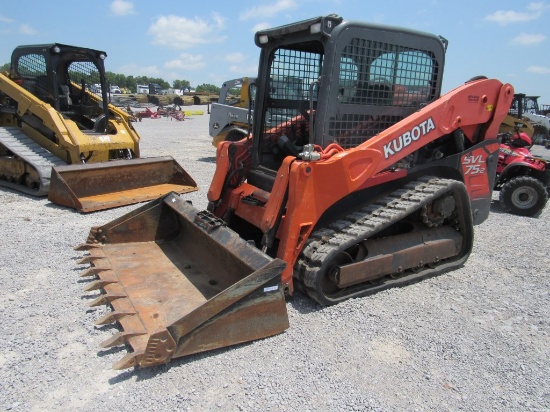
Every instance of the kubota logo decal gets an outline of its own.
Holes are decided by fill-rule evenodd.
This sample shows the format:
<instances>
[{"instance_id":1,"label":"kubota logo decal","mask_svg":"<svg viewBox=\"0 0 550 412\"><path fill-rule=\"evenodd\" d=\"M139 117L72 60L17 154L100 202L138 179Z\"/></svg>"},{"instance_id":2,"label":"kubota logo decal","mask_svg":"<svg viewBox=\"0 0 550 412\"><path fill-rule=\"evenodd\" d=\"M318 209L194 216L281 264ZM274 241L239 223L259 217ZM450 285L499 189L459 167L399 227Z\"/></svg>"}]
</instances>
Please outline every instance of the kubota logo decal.
<instances>
[{"instance_id":1,"label":"kubota logo decal","mask_svg":"<svg viewBox=\"0 0 550 412\"><path fill-rule=\"evenodd\" d=\"M426 120L413 127L411 130L404 133L387 144L384 145L384 154L386 159L394 155L422 137L429 133L430 131L435 130L435 125L431 117Z\"/></svg>"}]
</instances>

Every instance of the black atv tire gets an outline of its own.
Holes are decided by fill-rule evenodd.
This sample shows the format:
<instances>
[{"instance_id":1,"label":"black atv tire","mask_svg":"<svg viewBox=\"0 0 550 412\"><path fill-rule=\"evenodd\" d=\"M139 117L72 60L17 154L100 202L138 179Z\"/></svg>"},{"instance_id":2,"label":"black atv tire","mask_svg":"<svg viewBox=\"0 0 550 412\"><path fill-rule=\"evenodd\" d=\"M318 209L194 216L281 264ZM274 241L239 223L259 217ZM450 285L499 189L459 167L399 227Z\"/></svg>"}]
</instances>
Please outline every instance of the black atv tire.
<instances>
[{"instance_id":1,"label":"black atv tire","mask_svg":"<svg viewBox=\"0 0 550 412\"><path fill-rule=\"evenodd\" d=\"M540 180L527 176L520 176L511 179L501 186L499 200L501 205L507 212L522 216L533 216L540 212L545 206L548 200L548 193L546 187Z\"/></svg>"}]
</instances>

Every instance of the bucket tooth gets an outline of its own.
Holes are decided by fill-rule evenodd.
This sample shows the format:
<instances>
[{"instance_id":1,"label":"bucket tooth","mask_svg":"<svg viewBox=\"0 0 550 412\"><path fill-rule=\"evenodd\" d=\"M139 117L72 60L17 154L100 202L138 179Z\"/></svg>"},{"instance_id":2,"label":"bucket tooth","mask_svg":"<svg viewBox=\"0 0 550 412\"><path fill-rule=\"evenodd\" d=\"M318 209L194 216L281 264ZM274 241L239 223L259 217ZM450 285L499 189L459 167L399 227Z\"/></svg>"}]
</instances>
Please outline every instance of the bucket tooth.
<instances>
[{"instance_id":1,"label":"bucket tooth","mask_svg":"<svg viewBox=\"0 0 550 412\"><path fill-rule=\"evenodd\" d=\"M112 268L111 262L106 258L94 258L92 257L93 262L92 265L96 271L96 275L97 273L99 276L99 272L105 271L107 270L111 270Z\"/></svg>"},{"instance_id":2,"label":"bucket tooth","mask_svg":"<svg viewBox=\"0 0 550 412\"><path fill-rule=\"evenodd\" d=\"M91 267L87 269L80 274L80 277L84 278L85 277L92 277L96 276L97 272L95 268L93 267Z\"/></svg>"},{"instance_id":3,"label":"bucket tooth","mask_svg":"<svg viewBox=\"0 0 550 412\"><path fill-rule=\"evenodd\" d=\"M102 272L110 270L110 269L103 267L93 266L83 271L80 275L80 277L87 277L100 276L101 278L100 272Z\"/></svg>"},{"instance_id":4,"label":"bucket tooth","mask_svg":"<svg viewBox=\"0 0 550 412\"><path fill-rule=\"evenodd\" d=\"M86 251L90 252L78 261L77 260L77 264L93 263L100 260L100 259L104 259L106 256L104 251L102 247L99 247L95 248L91 248Z\"/></svg>"},{"instance_id":5,"label":"bucket tooth","mask_svg":"<svg viewBox=\"0 0 550 412\"><path fill-rule=\"evenodd\" d=\"M97 243L83 243L73 248L75 249L72 250L79 251L87 251L94 248L101 248L102 246L101 244Z\"/></svg>"},{"instance_id":6,"label":"bucket tooth","mask_svg":"<svg viewBox=\"0 0 550 412\"><path fill-rule=\"evenodd\" d=\"M83 264L89 263L91 262L88 255L81 258L82 259L77 260L76 264L80 265Z\"/></svg>"},{"instance_id":7,"label":"bucket tooth","mask_svg":"<svg viewBox=\"0 0 550 412\"><path fill-rule=\"evenodd\" d=\"M102 279L95 281L88 285L84 288L84 291L88 291L87 292L101 289L105 287L106 285L118 282L115 280L100 280Z\"/></svg>"},{"instance_id":8,"label":"bucket tooth","mask_svg":"<svg viewBox=\"0 0 550 412\"><path fill-rule=\"evenodd\" d=\"M117 322L120 319L127 316L135 315L137 313L133 312L128 312L114 311L107 314L95 322L96 325L104 325Z\"/></svg>"},{"instance_id":9,"label":"bucket tooth","mask_svg":"<svg viewBox=\"0 0 550 412\"><path fill-rule=\"evenodd\" d=\"M96 261L105 258L102 256L97 256L87 255L77 261L77 264L82 264L93 263Z\"/></svg>"},{"instance_id":10,"label":"bucket tooth","mask_svg":"<svg viewBox=\"0 0 550 412\"><path fill-rule=\"evenodd\" d=\"M94 307L104 305L108 305L110 302L106 299L104 295L100 295L91 302L90 302L88 306L90 307Z\"/></svg>"},{"instance_id":11,"label":"bucket tooth","mask_svg":"<svg viewBox=\"0 0 550 412\"><path fill-rule=\"evenodd\" d=\"M100 348L107 348L111 347L124 345L128 343L128 339L136 336L145 335L147 332L130 332L124 331L126 332L120 332L114 335L100 344Z\"/></svg>"},{"instance_id":12,"label":"bucket tooth","mask_svg":"<svg viewBox=\"0 0 550 412\"><path fill-rule=\"evenodd\" d=\"M141 359L143 358L143 353L139 352L133 352L126 354L121 360L114 364L113 364L112 368L116 370L121 370L130 368L139 364Z\"/></svg>"},{"instance_id":13,"label":"bucket tooth","mask_svg":"<svg viewBox=\"0 0 550 412\"><path fill-rule=\"evenodd\" d=\"M102 294L92 301L89 305L91 307L99 306L103 305L107 305L117 299L126 298L127 296L123 294L116 295L112 294Z\"/></svg>"}]
</instances>

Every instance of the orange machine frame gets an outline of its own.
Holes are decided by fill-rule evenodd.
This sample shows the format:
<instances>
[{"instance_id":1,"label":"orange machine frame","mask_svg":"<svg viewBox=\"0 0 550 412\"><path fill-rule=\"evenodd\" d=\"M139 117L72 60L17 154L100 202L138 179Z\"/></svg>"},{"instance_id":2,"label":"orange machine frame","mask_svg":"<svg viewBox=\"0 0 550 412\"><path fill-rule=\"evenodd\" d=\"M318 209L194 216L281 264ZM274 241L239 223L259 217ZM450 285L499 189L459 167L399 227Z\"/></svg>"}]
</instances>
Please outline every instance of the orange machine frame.
<instances>
[{"instance_id":1,"label":"orange machine frame","mask_svg":"<svg viewBox=\"0 0 550 412\"><path fill-rule=\"evenodd\" d=\"M251 143L251 138L235 142L223 142L217 149L217 168L208 193L208 199L212 202L221 202L215 213L220 217L230 208L237 215L259 228L265 233L274 228L284 206L289 213L283 214L276 236L280 241L276 256L287 262L287 266L282 275L282 282L291 294L293 290L292 277L294 264L305 243L319 219L328 208L351 193L407 176L407 169L387 169L398 161L431 142L460 128L468 140L474 144L497 138L499 126L507 113L513 97L513 87L494 79L484 79L465 84L449 92L436 101L411 115L355 148L344 150L333 144L323 150L329 154L318 161L304 161L291 156L286 157L279 169L271 194L245 182L230 190L224 190L227 174L231 168L229 150L232 145L232 158L247 164L251 159L247 150ZM490 195L491 189L487 173L469 176L463 163L462 172L471 199ZM476 155L484 162L491 153L498 151L498 143L487 146L487 150L477 150ZM265 201L262 207L240 201L245 196L254 196ZM484 125L481 137L474 137L480 125Z\"/></svg>"}]
</instances>

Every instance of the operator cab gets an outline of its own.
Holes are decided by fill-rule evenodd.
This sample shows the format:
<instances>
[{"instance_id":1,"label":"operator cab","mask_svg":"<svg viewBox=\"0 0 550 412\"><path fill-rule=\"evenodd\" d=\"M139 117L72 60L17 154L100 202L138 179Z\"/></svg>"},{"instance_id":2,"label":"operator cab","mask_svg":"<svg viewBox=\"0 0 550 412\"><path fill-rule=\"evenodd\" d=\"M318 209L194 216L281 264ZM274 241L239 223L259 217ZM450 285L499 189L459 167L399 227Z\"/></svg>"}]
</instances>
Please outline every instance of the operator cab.
<instances>
[{"instance_id":1,"label":"operator cab","mask_svg":"<svg viewBox=\"0 0 550 412\"><path fill-rule=\"evenodd\" d=\"M261 54L253 123L253 146L252 165L248 181L267 191L271 189L275 174L286 156L300 157L300 153L311 144L323 148L334 142L344 149L358 146L440 96L446 40L426 33L355 22L344 22L340 16L330 15L256 33L256 44L262 49Z\"/></svg>"},{"instance_id":2,"label":"operator cab","mask_svg":"<svg viewBox=\"0 0 550 412\"><path fill-rule=\"evenodd\" d=\"M107 104L102 103L107 101L106 82L105 71L103 63L107 53L96 50L54 43L45 45L20 46L15 49L12 55L11 70L11 78L20 79L22 87L53 107L65 117L74 121L83 132L105 133L109 113ZM96 94L89 93L93 84Z\"/></svg>"}]
</instances>

